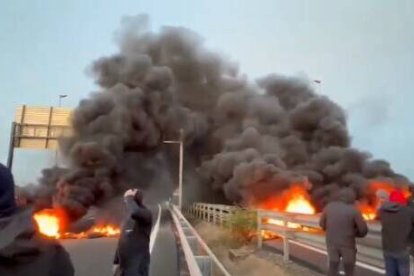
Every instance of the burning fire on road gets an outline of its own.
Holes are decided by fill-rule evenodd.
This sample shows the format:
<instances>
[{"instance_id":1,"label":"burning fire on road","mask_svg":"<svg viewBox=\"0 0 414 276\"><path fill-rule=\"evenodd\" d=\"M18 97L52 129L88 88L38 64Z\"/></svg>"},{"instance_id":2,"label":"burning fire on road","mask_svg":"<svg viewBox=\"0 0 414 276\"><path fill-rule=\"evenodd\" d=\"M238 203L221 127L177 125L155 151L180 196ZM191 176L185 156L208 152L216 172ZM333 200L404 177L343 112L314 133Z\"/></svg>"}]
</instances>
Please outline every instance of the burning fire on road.
<instances>
[{"instance_id":1,"label":"burning fire on road","mask_svg":"<svg viewBox=\"0 0 414 276\"><path fill-rule=\"evenodd\" d=\"M60 209L46 209L35 213L33 217L38 226L38 229L41 234L47 237L57 239L84 239L88 238L109 237L119 237L120 233L120 229L118 226L114 225L107 224L103 225L97 225L86 231L78 233L74 233L65 231L67 225L67 221L66 215L64 211Z\"/></svg>"}]
</instances>

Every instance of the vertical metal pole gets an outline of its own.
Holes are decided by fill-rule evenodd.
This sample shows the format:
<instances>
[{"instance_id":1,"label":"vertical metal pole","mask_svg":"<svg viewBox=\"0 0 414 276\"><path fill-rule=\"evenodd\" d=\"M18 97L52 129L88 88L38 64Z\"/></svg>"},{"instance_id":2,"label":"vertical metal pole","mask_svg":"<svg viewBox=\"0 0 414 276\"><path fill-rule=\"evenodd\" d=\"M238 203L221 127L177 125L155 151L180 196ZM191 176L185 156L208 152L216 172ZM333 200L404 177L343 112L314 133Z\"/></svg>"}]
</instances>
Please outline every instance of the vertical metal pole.
<instances>
[{"instance_id":1,"label":"vertical metal pole","mask_svg":"<svg viewBox=\"0 0 414 276\"><path fill-rule=\"evenodd\" d=\"M184 137L183 129L180 129L180 144L179 163L179 210L181 210L182 206L183 189L182 184L183 186L183 162L184 148L183 144L184 142Z\"/></svg>"},{"instance_id":2,"label":"vertical metal pole","mask_svg":"<svg viewBox=\"0 0 414 276\"><path fill-rule=\"evenodd\" d=\"M217 222L217 207L213 207L213 224L215 225Z\"/></svg>"},{"instance_id":3,"label":"vertical metal pole","mask_svg":"<svg viewBox=\"0 0 414 276\"><path fill-rule=\"evenodd\" d=\"M287 215L284 215L283 222L284 220L284 225L283 242L283 259L285 263L289 262L289 254L290 256L289 248L288 231L288 219Z\"/></svg>"},{"instance_id":4,"label":"vertical metal pole","mask_svg":"<svg viewBox=\"0 0 414 276\"><path fill-rule=\"evenodd\" d=\"M14 155L15 139L17 123L16 122L12 122L11 127L10 138L9 145L9 149L7 163L7 167L11 170L12 170Z\"/></svg>"},{"instance_id":5,"label":"vertical metal pole","mask_svg":"<svg viewBox=\"0 0 414 276\"><path fill-rule=\"evenodd\" d=\"M58 167L59 151L58 153L59 149L58 139L56 139L56 143L55 156L55 167ZM59 95L59 103L58 107L61 107L62 99L63 98L62 95Z\"/></svg>"}]
</instances>

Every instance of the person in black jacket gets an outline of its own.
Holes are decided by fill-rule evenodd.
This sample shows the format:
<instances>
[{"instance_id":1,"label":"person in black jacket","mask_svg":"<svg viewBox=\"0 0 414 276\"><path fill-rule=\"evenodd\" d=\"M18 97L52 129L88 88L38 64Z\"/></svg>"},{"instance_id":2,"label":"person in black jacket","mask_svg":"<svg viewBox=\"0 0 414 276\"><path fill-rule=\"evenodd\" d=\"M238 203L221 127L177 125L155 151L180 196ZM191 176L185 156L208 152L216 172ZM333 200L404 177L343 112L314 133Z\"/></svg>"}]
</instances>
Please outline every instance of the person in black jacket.
<instances>
[{"instance_id":1,"label":"person in black jacket","mask_svg":"<svg viewBox=\"0 0 414 276\"><path fill-rule=\"evenodd\" d=\"M355 198L355 194L350 188L342 188L337 194L333 201L328 204L324 209L320 221L320 225L322 229L326 231L326 240L329 263L329 267L328 276L334 276L338 275L340 262L341 258L345 271L345 275L350 276L354 275L354 271L356 260L356 246L355 237L363 237L367 235L368 229L367 225L358 209L354 206Z\"/></svg>"},{"instance_id":2,"label":"person in black jacket","mask_svg":"<svg viewBox=\"0 0 414 276\"><path fill-rule=\"evenodd\" d=\"M74 276L74 270L69 255L56 240L46 238L38 233L37 226L34 222L32 216L32 210L28 208L25 209L16 207L14 192L15 187L13 177L9 169L0 163L0 276L26 276L30 275L43 276Z\"/></svg>"},{"instance_id":3,"label":"person in black jacket","mask_svg":"<svg viewBox=\"0 0 414 276\"><path fill-rule=\"evenodd\" d=\"M410 269L409 251L410 247L410 235L414 225L414 212L411 208L407 207L407 200L401 191L396 190L390 193L389 201L382 205L379 212L379 216L382 226L382 243L385 263L386 273L387 276L408 276Z\"/></svg>"},{"instance_id":4,"label":"person in black jacket","mask_svg":"<svg viewBox=\"0 0 414 276\"><path fill-rule=\"evenodd\" d=\"M152 212L143 205L143 196L141 191L136 189L125 191L124 199L127 209L127 216L123 225L121 234L115 256L114 263L114 273L116 270L118 274L124 276L147 276L149 273L150 255L149 248L150 237L152 225Z\"/></svg>"}]
</instances>

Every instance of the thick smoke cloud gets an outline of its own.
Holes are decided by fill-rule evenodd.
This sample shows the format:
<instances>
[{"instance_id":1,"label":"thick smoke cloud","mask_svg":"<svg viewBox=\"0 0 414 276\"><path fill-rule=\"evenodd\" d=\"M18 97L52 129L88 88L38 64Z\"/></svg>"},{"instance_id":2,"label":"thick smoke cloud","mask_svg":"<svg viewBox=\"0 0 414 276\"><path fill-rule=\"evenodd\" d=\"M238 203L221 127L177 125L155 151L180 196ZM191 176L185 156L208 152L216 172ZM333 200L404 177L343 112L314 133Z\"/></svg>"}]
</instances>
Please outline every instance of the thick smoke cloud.
<instances>
[{"instance_id":1,"label":"thick smoke cloud","mask_svg":"<svg viewBox=\"0 0 414 276\"><path fill-rule=\"evenodd\" d=\"M370 155L352 148L344 110L328 98L317 94L306 79L271 74L256 81L249 80L239 72L237 64L220 54L210 51L204 47L203 40L195 33L182 27L164 27L157 33L151 31L146 16L123 18L121 29L115 34L120 50L116 55L101 58L93 63L89 70L102 90L80 102L73 115L74 136L62 140L60 148L69 161L69 169L58 174L59 178L51 181L42 178L40 187L52 187L54 204L63 206L74 219L83 215L90 206L102 204L129 187L139 187L150 190L153 184L150 179L161 172L173 170L166 160L176 160L172 150L166 150L162 143L163 139L177 139L179 128L184 129L186 149L187 168L193 168L197 172L186 184L189 190L196 190L197 185L201 185L200 189L218 197L223 196L230 203L255 204L287 188L294 183L309 181L312 185L311 191L316 205L322 206L333 191L344 186L354 188L360 198L365 196L365 188L370 179L385 178L396 183L409 182L404 177L397 175L386 161L373 160ZM172 180L168 181L163 176L163 184L157 183L157 189L167 194L172 191Z\"/></svg>"}]
</instances>

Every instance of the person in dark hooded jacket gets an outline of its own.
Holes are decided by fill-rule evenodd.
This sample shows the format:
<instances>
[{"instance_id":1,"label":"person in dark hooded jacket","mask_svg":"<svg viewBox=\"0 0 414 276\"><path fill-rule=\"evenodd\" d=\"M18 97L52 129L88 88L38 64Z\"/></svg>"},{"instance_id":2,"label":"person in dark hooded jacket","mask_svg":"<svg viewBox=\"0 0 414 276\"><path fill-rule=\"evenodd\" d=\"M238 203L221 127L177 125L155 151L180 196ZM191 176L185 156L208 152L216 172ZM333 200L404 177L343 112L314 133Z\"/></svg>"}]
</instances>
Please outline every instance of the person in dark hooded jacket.
<instances>
[{"instance_id":1,"label":"person in dark hooded jacket","mask_svg":"<svg viewBox=\"0 0 414 276\"><path fill-rule=\"evenodd\" d=\"M414 212L411 208L407 207L407 201L402 192L398 190L393 190L389 196L389 200L382 205L379 211L379 216L382 226L382 243L385 263L386 273L387 276L408 276L410 269L409 249L410 245L410 235L414 225Z\"/></svg>"},{"instance_id":2,"label":"person in dark hooded jacket","mask_svg":"<svg viewBox=\"0 0 414 276\"><path fill-rule=\"evenodd\" d=\"M350 188L345 188L338 191L332 202L327 204L323 211L320 221L321 228L326 231L326 240L329 263L329 267L328 276L338 276L340 260L342 259L343 266L345 271L345 275L350 276L354 275L354 271L356 260L356 237L365 237L368 231L367 225L358 209L354 206L355 200L355 194Z\"/></svg>"},{"instance_id":3,"label":"person in dark hooded jacket","mask_svg":"<svg viewBox=\"0 0 414 276\"><path fill-rule=\"evenodd\" d=\"M74 276L74 270L68 254L58 242L42 236L37 232L37 227L32 218L32 210L28 208L24 209L16 207L14 192L15 187L13 177L9 169L0 163L0 276L27 276L31 275L42 276Z\"/></svg>"},{"instance_id":4,"label":"person in dark hooded jacket","mask_svg":"<svg viewBox=\"0 0 414 276\"><path fill-rule=\"evenodd\" d=\"M150 256L149 245L152 226L152 212L143 205L143 196L141 191L135 189L133 190L129 190L124 194L124 199L127 209L127 216L124 222L114 260L114 271L117 275L126 276L148 276L149 272Z\"/></svg>"}]
</instances>

